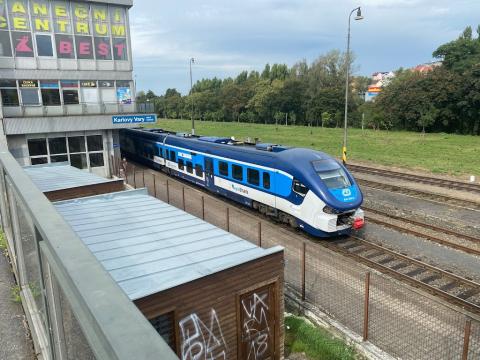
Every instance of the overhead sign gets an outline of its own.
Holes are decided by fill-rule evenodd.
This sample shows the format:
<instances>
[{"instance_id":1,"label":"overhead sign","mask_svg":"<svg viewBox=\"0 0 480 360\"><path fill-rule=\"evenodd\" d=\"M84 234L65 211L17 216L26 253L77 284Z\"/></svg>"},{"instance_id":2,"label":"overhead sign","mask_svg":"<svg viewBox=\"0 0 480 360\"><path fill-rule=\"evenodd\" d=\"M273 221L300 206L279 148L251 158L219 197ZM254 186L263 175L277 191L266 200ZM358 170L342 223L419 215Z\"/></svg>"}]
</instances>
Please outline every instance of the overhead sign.
<instances>
[{"instance_id":1,"label":"overhead sign","mask_svg":"<svg viewBox=\"0 0 480 360\"><path fill-rule=\"evenodd\" d=\"M112 116L112 120L113 124L118 124L149 123L155 123L157 120L157 116L154 114L141 114L139 115L116 115Z\"/></svg>"}]
</instances>

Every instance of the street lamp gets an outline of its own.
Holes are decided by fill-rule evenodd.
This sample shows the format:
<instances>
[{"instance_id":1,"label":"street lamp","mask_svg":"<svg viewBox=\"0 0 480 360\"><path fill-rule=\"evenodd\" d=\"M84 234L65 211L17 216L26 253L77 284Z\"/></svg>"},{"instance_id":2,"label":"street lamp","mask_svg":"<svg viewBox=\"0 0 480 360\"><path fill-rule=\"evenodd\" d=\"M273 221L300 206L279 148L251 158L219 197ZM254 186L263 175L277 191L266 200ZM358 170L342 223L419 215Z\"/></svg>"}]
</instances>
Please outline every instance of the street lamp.
<instances>
[{"instance_id":1,"label":"street lamp","mask_svg":"<svg viewBox=\"0 0 480 360\"><path fill-rule=\"evenodd\" d=\"M191 99L191 113L192 131L192 135L195 135L194 115L194 109L193 92L193 87L192 68L192 63L193 65L195 61L196 60L192 57L189 62L190 68L190 77L191 87L190 91Z\"/></svg>"},{"instance_id":2,"label":"street lamp","mask_svg":"<svg viewBox=\"0 0 480 360\"><path fill-rule=\"evenodd\" d=\"M345 98L344 133L342 155L342 161L344 165L346 165L347 157L347 136L348 114L348 105L349 83L350 57L350 36L351 18L352 14L356 11L356 15L354 19L358 21L364 19L361 12L361 8L357 7L350 12L348 23L347 47L346 60L346 75Z\"/></svg>"}]
</instances>

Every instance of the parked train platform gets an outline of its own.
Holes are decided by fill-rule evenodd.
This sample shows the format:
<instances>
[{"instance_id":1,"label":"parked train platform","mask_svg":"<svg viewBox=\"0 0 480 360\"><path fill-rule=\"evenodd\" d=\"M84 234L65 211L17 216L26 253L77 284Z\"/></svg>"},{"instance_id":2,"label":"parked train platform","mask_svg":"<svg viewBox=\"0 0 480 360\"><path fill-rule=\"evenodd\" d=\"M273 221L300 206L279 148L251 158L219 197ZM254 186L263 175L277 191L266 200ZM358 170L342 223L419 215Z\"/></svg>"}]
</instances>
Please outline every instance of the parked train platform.
<instances>
[{"instance_id":1,"label":"parked train platform","mask_svg":"<svg viewBox=\"0 0 480 360\"><path fill-rule=\"evenodd\" d=\"M5 360L31 360L36 359L34 352L33 345L23 309L21 303L13 302L12 295L15 285L14 277L7 259L3 254L0 254L0 359Z\"/></svg>"}]
</instances>

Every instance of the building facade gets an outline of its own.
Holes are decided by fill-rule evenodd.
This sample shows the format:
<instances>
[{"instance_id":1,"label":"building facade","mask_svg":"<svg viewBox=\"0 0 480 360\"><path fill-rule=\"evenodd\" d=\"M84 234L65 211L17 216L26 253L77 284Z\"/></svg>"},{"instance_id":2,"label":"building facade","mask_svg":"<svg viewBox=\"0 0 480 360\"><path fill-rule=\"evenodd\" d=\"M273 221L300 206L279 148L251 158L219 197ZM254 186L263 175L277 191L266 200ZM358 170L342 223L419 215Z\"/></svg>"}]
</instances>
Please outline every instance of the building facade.
<instances>
[{"instance_id":1,"label":"building facade","mask_svg":"<svg viewBox=\"0 0 480 360\"><path fill-rule=\"evenodd\" d=\"M119 157L118 140L118 129L147 121L156 121L154 116L132 116L136 111L134 83L132 79L132 56L128 14L132 0L72 1L34 0L0 0L0 89L1 97L0 116L10 151L21 165L29 165L67 161L77 168L88 170L103 176L110 176Z\"/></svg>"}]
</instances>

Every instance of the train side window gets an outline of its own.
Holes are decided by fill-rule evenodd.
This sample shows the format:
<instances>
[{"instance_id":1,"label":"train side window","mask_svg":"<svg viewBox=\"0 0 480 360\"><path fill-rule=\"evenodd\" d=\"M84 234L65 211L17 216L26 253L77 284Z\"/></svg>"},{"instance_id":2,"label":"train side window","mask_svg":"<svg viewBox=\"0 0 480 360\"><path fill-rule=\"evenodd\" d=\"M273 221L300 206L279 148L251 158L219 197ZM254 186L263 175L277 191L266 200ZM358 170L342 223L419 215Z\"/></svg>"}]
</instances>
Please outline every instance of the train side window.
<instances>
[{"instance_id":1,"label":"train side window","mask_svg":"<svg viewBox=\"0 0 480 360\"><path fill-rule=\"evenodd\" d=\"M195 167L195 175L199 177L202 177L203 175L203 169L201 165L200 164L196 164Z\"/></svg>"},{"instance_id":2,"label":"train side window","mask_svg":"<svg viewBox=\"0 0 480 360\"><path fill-rule=\"evenodd\" d=\"M184 163L183 159L179 159L178 162L178 167L180 170L184 170Z\"/></svg>"},{"instance_id":3,"label":"train side window","mask_svg":"<svg viewBox=\"0 0 480 360\"><path fill-rule=\"evenodd\" d=\"M270 174L265 172L263 172L263 187L266 189L270 189Z\"/></svg>"},{"instance_id":4,"label":"train side window","mask_svg":"<svg viewBox=\"0 0 480 360\"><path fill-rule=\"evenodd\" d=\"M219 169L220 175L225 176L229 176L229 172L228 163L220 161L219 164Z\"/></svg>"},{"instance_id":5,"label":"train side window","mask_svg":"<svg viewBox=\"0 0 480 360\"><path fill-rule=\"evenodd\" d=\"M188 161L186 163L187 172L191 174L193 173L193 169L192 162Z\"/></svg>"},{"instance_id":6,"label":"train side window","mask_svg":"<svg viewBox=\"0 0 480 360\"><path fill-rule=\"evenodd\" d=\"M237 165L233 164L232 165L232 177L237 180L242 181L243 181L243 170L242 166Z\"/></svg>"},{"instance_id":7,"label":"train side window","mask_svg":"<svg viewBox=\"0 0 480 360\"><path fill-rule=\"evenodd\" d=\"M174 162L176 162L176 153L172 150L170 150L170 160Z\"/></svg>"},{"instance_id":8,"label":"train side window","mask_svg":"<svg viewBox=\"0 0 480 360\"><path fill-rule=\"evenodd\" d=\"M154 148L155 152L155 156L160 157L161 155L161 149L157 147Z\"/></svg>"},{"instance_id":9,"label":"train side window","mask_svg":"<svg viewBox=\"0 0 480 360\"><path fill-rule=\"evenodd\" d=\"M208 158L206 158L205 161L205 171L207 174L211 174L213 171L213 164L212 159Z\"/></svg>"},{"instance_id":10,"label":"train side window","mask_svg":"<svg viewBox=\"0 0 480 360\"><path fill-rule=\"evenodd\" d=\"M248 183L253 184L251 185L259 186L260 180L259 171L254 169L247 168L247 179Z\"/></svg>"},{"instance_id":11,"label":"train side window","mask_svg":"<svg viewBox=\"0 0 480 360\"><path fill-rule=\"evenodd\" d=\"M294 179L293 182L293 186L292 186L294 191L302 196L305 196L309 190L308 189L307 187L298 180Z\"/></svg>"}]
</instances>

